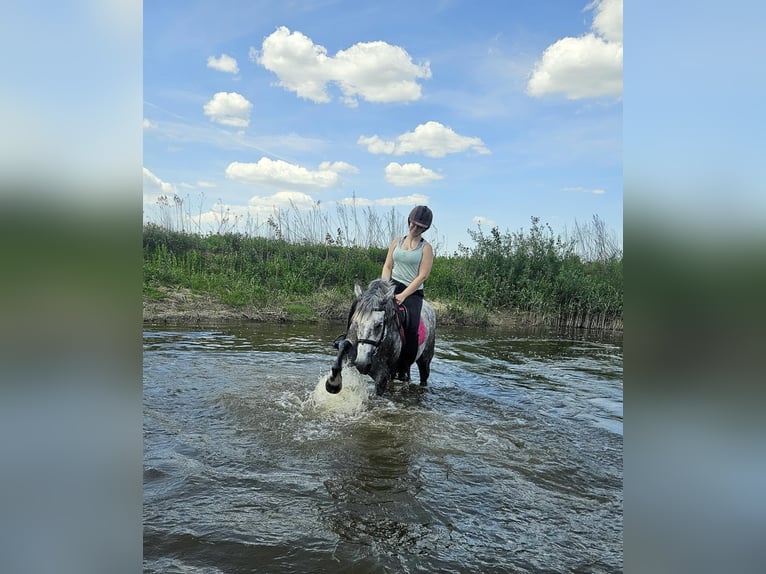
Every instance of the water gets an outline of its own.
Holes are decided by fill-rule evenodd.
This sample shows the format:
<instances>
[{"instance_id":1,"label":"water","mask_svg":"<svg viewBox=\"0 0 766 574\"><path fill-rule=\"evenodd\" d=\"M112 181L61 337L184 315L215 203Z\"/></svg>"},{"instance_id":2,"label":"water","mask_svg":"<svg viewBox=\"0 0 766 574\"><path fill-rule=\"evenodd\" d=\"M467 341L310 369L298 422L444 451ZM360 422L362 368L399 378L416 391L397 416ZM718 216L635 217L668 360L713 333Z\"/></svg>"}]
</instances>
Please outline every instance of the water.
<instances>
[{"instance_id":1,"label":"water","mask_svg":"<svg viewBox=\"0 0 766 574\"><path fill-rule=\"evenodd\" d=\"M623 525L622 340L534 332L440 329L429 387L394 384L379 398L370 379L344 369L342 393L326 394L323 383L334 357L331 345L339 327L259 325L197 330L146 330L144 336L144 571L168 573L311 572L622 572Z\"/></svg>"}]
</instances>

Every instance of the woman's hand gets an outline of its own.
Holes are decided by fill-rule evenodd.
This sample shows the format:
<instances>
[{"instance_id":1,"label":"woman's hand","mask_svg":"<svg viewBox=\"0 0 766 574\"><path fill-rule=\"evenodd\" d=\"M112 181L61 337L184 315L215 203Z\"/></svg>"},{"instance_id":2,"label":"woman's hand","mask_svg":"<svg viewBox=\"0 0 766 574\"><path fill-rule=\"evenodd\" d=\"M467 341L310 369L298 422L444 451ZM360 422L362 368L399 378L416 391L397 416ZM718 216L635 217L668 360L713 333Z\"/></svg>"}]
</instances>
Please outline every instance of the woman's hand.
<instances>
[{"instance_id":1,"label":"woman's hand","mask_svg":"<svg viewBox=\"0 0 766 574\"><path fill-rule=\"evenodd\" d=\"M407 297L406 295L403 295L403 293L399 293L394 296L395 302L398 304L402 304L403 302Z\"/></svg>"}]
</instances>

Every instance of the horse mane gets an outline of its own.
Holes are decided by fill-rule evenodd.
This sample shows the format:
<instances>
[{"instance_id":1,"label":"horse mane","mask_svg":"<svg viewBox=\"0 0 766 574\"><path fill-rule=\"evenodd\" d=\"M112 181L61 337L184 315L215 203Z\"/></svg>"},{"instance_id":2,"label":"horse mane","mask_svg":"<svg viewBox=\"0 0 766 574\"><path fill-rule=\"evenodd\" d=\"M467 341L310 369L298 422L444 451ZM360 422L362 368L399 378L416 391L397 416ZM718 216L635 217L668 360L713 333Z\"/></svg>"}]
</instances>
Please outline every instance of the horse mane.
<instances>
[{"instance_id":1,"label":"horse mane","mask_svg":"<svg viewBox=\"0 0 766 574\"><path fill-rule=\"evenodd\" d=\"M362 312L367 313L377 311L387 311L388 306L394 308L394 299L393 301L394 285L390 280L382 279L377 279L370 282L367 289L360 297L357 303L357 309Z\"/></svg>"}]
</instances>

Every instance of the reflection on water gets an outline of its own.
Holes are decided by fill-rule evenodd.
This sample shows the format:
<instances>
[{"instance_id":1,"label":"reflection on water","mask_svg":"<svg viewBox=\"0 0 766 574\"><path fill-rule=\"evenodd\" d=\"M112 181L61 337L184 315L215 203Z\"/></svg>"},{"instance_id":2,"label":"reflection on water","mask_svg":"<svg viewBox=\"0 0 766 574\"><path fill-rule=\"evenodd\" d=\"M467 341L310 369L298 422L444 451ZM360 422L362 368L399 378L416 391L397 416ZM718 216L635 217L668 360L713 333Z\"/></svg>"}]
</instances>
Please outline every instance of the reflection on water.
<instances>
[{"instance_id":1,"label":"reflection on water","mask_svg":"<svg viewBox=\"0 0 766 574\"><path fill-rule=\"evenodd\" d=\"M146 572L617 572L622 570L622 340L494 330L441 329L428 388L393 384L384 397L375 397L372 381L346 368L339 395L325 393L323 379L332 364L337 326L250 325L203 330L145 331L144 351L144 551Z\"/></svg>"}]
</instances>

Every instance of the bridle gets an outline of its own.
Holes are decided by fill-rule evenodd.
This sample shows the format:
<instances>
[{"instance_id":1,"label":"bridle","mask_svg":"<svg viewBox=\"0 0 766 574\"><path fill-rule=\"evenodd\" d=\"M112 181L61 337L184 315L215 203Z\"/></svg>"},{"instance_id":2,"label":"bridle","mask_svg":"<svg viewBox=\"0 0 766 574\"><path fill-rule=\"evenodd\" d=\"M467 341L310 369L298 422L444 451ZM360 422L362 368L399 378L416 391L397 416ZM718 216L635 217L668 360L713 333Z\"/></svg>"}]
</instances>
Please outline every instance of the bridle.
<instances>
[{"instance_id":1,"label":"bridle","mask_svg":"<svg viewBox=\"0 0 766 574\"><path fill-rule=\"evenodd\" d=\"M384 313L383 328L380 337L377 341L369 339L360 339L357 341L357 345L362 344L367 344L373 346L375 350L373 354L377 352L378 349L383 342L384 341L387 329L387 320Z\"/></svg>"}]
</instances>

